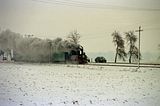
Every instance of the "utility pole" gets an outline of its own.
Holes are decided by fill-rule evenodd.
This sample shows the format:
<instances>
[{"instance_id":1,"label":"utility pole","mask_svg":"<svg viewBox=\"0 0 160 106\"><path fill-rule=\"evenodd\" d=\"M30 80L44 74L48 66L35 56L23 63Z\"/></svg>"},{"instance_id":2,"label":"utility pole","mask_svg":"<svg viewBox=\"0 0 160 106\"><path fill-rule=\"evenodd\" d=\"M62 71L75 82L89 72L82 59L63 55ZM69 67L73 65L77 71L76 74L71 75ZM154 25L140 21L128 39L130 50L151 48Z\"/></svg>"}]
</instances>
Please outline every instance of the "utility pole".
<instances>
[{"instance_id":1,"label":"utility pole","mask_svg":"<svg viewBox=\"0 0 160 106\"><path fill-rule=\"evenodd\" d=\"M139 32L139 44L138 57L138 70L140 67L140 37L141 31L143 31L141 28L141 26L139 26L139 29L134 32Z\"/></svg>"}]
</instances>

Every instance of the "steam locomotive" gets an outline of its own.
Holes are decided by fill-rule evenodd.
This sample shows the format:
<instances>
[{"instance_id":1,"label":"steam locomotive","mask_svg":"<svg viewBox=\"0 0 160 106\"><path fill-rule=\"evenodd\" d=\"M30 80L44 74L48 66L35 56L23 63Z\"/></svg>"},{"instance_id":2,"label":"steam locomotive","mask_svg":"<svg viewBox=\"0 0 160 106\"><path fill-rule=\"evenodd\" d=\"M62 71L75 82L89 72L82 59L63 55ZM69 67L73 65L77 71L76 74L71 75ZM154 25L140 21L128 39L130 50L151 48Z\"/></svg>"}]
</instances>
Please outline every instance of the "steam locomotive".
<instances>
[{"instance_id":1,"label":"steam locomotive","mask_svg":"<svg viewBox=\"0 0 160 106\"><path fill-rule=\"evenodd\" d=\"M67 51L63 52L58 52L53 54L52 58L52 62L55 63L65 63L80 64L85 64L89 62L89 60L87 56L84 51L82 46L78 46L77 48L71 49Z\"/></svg>"}]
</instances>

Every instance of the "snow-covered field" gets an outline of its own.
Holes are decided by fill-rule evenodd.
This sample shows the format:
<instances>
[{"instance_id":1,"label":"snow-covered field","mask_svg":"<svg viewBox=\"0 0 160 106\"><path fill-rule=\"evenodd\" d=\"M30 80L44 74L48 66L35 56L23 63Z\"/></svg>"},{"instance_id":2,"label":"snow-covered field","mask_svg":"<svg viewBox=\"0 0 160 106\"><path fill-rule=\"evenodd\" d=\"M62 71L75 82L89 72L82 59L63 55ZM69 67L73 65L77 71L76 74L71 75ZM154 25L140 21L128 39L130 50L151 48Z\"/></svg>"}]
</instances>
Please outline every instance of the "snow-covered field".
<instances>
[{"instance_id":1,"label":"snow-covered field","mask_svg":"<svg viewBox=\"0 0 160 106\"><path fill-rule=\"evenodd\" d=\"M83 65L66 65L44 64L27 64L5 63L0 63L0 106L160 106L160 69L156 68L141 68L137 72L135 68L119 67L106 67Z\"/></svg>"}]
</instances>

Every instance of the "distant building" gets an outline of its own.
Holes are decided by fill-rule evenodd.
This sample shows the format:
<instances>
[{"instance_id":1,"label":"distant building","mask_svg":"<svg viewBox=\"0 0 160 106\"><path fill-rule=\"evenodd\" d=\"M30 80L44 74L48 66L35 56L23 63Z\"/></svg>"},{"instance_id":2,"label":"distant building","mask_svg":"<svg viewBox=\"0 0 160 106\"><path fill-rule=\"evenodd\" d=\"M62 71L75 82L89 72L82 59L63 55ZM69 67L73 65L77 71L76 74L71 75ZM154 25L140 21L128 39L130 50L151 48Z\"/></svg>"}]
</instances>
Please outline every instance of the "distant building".
<instances>
[{"instance_id":1,"label":"distant building","mask_svg":"<svg viewBox=\"0 0 160 106\"><path fill-rule=\"evenodd\" d=\"M13 49L9 50L0 50L0 62L9 62L13 61L14 56L13 53Z\"/></svg>"},{"instance_id":2,"label":"distant building","mask_svg":"<svg viewBox=\"0 0 160 106\"><path fill-rule=\"evenodd\" d=\"M2 62L3 61L4 53L1 49L0 51L0 62Z\"/></svg>"}]
</instances>

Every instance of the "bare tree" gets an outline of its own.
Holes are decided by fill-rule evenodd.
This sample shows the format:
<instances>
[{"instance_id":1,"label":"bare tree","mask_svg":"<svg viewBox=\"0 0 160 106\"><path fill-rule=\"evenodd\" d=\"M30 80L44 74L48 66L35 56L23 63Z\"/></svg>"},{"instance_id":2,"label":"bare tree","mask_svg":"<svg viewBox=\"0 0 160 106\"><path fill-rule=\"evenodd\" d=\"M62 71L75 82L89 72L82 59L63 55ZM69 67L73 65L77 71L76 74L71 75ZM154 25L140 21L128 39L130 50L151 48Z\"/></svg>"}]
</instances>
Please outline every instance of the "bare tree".
<instances>
[{"instance_id":1,"label":"bare tree","mask_svg":"<svg viewBox=\"0 0 160 106\"><path fill-rule=\"evenodd\" d=\"M74 44L77 45L78 45L80 37L80 34L76 31L78 30L75 30L71 32L70 33L68 36L69 41Z\"/></svg>"},{"instance_id":2,"label":"bare tree","mask_svg":"<svg viewBox=\"0 0 160 106\"><path fill-rule=\"evenodd\" d=\"M124 41L120 34L116 31L112 33L113 39L113 43L115 44L116 48L115 62L116 64L117 60L117 56L120 60L121 58L124 62L127 55L125 51L124 42Z\"/></svg>"},{"instance_id":3,"label":"bare tree","mask_svg":"<svg viewBox=\"0 0 160 106\"><path fill-rule=\"evenodd\" d=\"M125 32L125 34L126 38L125 36L128 46L129 44L129 53L128 51L129 59L129 63L133 62L131 61L133 60L137 60L138 58L139 51L137 47L136 48L135 44L137 40L137 38L135 34L134 35L134 31L127 31L129 32ZM141 55L140 54L140 56L141 56Z\"/></svg>"}]
</instances>

